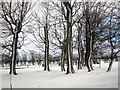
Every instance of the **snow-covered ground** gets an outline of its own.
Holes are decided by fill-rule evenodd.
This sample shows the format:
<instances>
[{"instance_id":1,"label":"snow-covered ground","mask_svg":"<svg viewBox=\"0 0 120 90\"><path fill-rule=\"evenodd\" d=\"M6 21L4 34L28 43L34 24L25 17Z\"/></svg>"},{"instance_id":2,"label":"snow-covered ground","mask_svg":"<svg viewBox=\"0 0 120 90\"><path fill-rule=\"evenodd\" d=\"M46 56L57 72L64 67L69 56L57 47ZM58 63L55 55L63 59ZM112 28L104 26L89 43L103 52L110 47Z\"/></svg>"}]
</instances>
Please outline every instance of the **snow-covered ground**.
<instances>
[{"instance_id":1,"label":"snow-covered ground","mask_svg":"<svg viewBox=\"0 0 120 90\"><path fill-rule=\"evenodd\" d=\"M17 76L13 76L12 79L13 88L118 88L118 62L114 62L113 64L112 71L110 72L106 72L107 66L108 68L108 63L103 63L102 61L102 65L100 69L99 66L100 65L94 65L94 71L88 73L86 67L83 68L83 70L77 70L76 65L74 68L76 72L74 73L76 74L64 74L67 72L61 72L60 66L56 65L54 65L50 66L51 70L52 71L48 72L43 71L43 67L35 66L29 66L29 68L27 68L27 66L18 67L17 71L18 73L18 75ZM2 82L0 82L0 86L2 83L2 88L9 88L10 86L10 75L8 74L9 70L9 69L5 67L5 68L0 69L0 73L2 69Z\"/></svg>"}]
</instances>

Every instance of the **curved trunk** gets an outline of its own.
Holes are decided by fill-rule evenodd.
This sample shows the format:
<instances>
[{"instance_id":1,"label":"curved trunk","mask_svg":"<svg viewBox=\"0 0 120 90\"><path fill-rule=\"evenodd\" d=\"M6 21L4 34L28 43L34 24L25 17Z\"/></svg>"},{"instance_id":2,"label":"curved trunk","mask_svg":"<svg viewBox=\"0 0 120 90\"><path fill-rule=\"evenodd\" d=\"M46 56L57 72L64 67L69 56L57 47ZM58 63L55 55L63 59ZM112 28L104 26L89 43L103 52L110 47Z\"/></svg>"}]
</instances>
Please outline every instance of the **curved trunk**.
<instances>
[{"instance_id":1,"label":"curved trunk","mask_svg":"<svg viewBox=\"0 0 120 90\"><path fill-rule=\"evenodd\" d=\"M110 19L110 24L109 37L111 48L111 55L110 59L111 59L107 72L111 71L112 65L114 60L113 56L113 52L114 46L112 40L112 26L111 28L112 24L111 22L112 20L112 15Z\"/></svg>"},{"instance_id":2,"label":"curved trunk","mask_svg":"<svg viewBox=\"0 0 120 90\"><path fill-rule=\"evenodd\" d=\"M110 60L109 66L107 70L107 72L111 71L112 65L114 60L113 57L113 50L112 48L111 58L111 62Z\"/></svg>"},{"instance_id":3,"label":"curved trunk","mask_svg":"<svg viewBox=\"0 0 120 90\"><path fill-rule=\"evenodd\" d=\"M113 55L113 46L111 38L110 38L111 50L111 58L110 56L111 62L110 60L109 66L107 70L107 72L111 71L112 65L114 60Z\"/></svg>"}]
</instances>

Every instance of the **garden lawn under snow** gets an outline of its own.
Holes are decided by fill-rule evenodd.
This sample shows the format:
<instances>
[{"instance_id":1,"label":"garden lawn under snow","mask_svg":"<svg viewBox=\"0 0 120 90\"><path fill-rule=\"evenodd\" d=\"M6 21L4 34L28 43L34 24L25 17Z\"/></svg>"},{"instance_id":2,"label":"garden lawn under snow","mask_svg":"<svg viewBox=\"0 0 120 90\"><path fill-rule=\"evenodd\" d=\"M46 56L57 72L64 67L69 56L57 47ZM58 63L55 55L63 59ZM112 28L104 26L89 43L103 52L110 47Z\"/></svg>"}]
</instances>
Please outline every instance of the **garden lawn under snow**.
<instances>
[{"instance_id":1,"label":"garden lawn under snow","mask_svg":"<svg viewBox=\"0 0 120 90\"><path fill-rule=\"evenodd\" d=\"M50 72L44 71L43 72L44 68L40 66L40 67L36 65L37 66L29 66L29 68L26 67L28 66L16 67L18 68L17 71L18 75L12 77L12 80L13 88L118 88L118 62L114 62L113 64L112 71L110 72L106 72L108 65L108 63L106 63L102 62L101 67L100 69L99 66L100 65L95 64L94 67L94 71L90 72L87 72L87 68L85 67L84 66L82 70L77 70L77 68L78 67L74 66L75 72L75 74L66 74L66 72L61 72L61 67L57 65L51 65L50 67L51 71ZM5 68L0 69L0 72L2 69L2 82L0 84L2 83L2 88L9 88L10 86L10 79L9 70L6 66Z\"/></svg>"}]
</instances>

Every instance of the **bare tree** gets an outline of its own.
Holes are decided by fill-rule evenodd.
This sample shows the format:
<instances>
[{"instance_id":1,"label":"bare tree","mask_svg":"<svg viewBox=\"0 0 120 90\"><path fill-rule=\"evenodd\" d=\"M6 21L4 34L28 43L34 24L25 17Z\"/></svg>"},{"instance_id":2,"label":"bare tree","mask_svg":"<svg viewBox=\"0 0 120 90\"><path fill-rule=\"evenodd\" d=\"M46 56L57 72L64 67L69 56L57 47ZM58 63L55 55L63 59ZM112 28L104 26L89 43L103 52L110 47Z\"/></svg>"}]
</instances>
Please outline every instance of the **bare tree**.
<instances>
[{"instance_id":1,"label":"bare tree","mask_svg":"<svg viewBox=\"0 0 120 90\"><path fill-rule=\"evenodd\" d=\"M31 7L31 3L22 1L23 2L15 2L9 1L11 2L1 2L1 7L2 13L1 15L3 20L7 23L7 27L10 32L12 33L13 37L12 53L12 60L11 64L12 62L12 67L10 71L10 75L11 74L17 75L16 70L16 57L18 41L19 34L21 31L23 26L23 22L24 23L26 19L25 18Z\"/></svg>"},{"instance_id":2,"label":"bare tree","mask_svg":"<svg viewBox=\"0 0 120 90\"><path fill-rule=\"evenodd\" d=\"M38 32L36 33L37 32L32 30L33 32L33 36L34 36L36 40L39 45L36 45L40 48L39 46L42 42L44 45L44 51L43 49L44 53L44 66L45 64L44 69L46 71L50 71L49 64L49 31L50 27L49 22L50 13L49 6L50 8L49 3L50 2L40 2L39 5L40 8L42 8L41 13L42 11L42 15L40 16L38 15L40 14L35 12L33 15L35 18L35 22L37 22L37 28Z\"/></svg>"},{"instance_id":3,"label":"bare tree","mask_svg":"<svg viewBox=\"0 0 120 90\"><path fill-rule=\"evenodd\" d=\"M112 7L109 15L108 18L110 18L108 24L108 33L109 31L108 37L108 41L110 44L110 49L111 47L110 52L111 50L110 55L110 60L111 58L108 69L107 68L107 72L111 71L112 66L114 59L115 55L119 52L120 52L120 50L117 50L117 52L114 52L114 51L116 47L119 48L118 45L119 40L120 38L118 34L120 34L119 25L116 19L118 19L118 17L116 17L116 13L118 12L115 11L117 6L116 3L112 3L111 6L112 4L111 8ZM116 20L116 22L113 21Z\"/></svg>"},{"instance_id":4,"label":"bare tree","mask_svg":"<svg viewBox=\"0 0 120 90\"><path fill-rule=\"evenodd\" d=\"M65 18L67 21L67 32L66 45L66 49L67 53L66 51L67 55L67 74L71 73L75 73L74 68L73 70L72 56L72 51L73 53L72 46L72 10L73 8L70 2L63 2L64 6L66 7L67 13L66 17Z\"/></svg>"},{"instance_id":5,"label":"bare tree","mask_svg":"<svg viewBox=\"0 0 120 90\"><path fill-rule=\"evenodd\" d=\"M56 12L54 16L54 14L51 15L51 19L52 18L54 22L53 23L53 28L51 30L51 37L52 39L50 41L51 44L58 49L62 50L61 51L60 55L61 53L61 65L60 63L61 67L61 71L65 71L65 66L64 68L65 63L66 49L65 45L66 41L65 43L66 37L66 24L65 26L66 23L64 17L64 12L65 14L64 9L65 9L61 1L61 3L56 3L52 2L52 8L54 8L54 12ZM54 38L54 42L53 40ZM59 43L56 43L57 42Z\"/></svg>"},{"instance_id":6,"label":"bare tree","mask_svg":"<svg viewBox=\"0 0 120 90\"><path fill-rule=\"evenodd\" d=\"M94 38L93 38L95 34L94 34L98 27L103 21L106 17L107 16L107 12L105 12L109 9L108 8L105 2L101 3L102 2L86 2L84 3L83 4L83 14L85 18L85 22L86 36L86 50L85 59L86 65L88 69L89 73L92 69L93 70L92 64L92 60L91 60L93 53L93 44Z\"/></svg>"}]
</instances>

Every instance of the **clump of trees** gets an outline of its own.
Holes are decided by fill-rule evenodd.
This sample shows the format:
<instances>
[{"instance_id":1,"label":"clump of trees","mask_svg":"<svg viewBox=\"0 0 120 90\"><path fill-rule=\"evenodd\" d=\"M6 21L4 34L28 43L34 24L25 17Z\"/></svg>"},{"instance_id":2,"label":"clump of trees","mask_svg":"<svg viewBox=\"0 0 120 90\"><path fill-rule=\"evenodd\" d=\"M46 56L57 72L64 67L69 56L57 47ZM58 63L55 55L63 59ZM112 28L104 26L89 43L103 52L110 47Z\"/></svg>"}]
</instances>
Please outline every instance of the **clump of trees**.
<instances>
[{"instance_id":1,"label":"clump of trees","mask_svg":"<svg viewBox=\"0 0 120 90\"><path fill-rule=\"evenodd\" d=\"M5 32L4 34L8 33L6 37L10 37L10 35L12 39L10 44L8 40L6 43L3 43L2 47L4 50L8 50L11 54L10 74L12 74L16 75L16 65L17 49L20 49L19 45L22 46L25 44L20 45L19 40L22 32L23 35L23 42L25 37L25 33L29 33L33 35L34 37L33 43L44 53L44 70L46 71L50 71L50 52L60 53L60 59L61 71L66 71L66 74L72 73L76 73L75 72L73 65L74 61L73 58L74 54L73 53L76 49L78 53L78 57L76 61L77 67L78 69L82 69L83 66L86 66L89 72L95 69L92 66L93 63L100 63L97 59L101 58L106 55L105 54L104 49L108 44L110 51L111 52L106 54L110 57L110 63L108 68L107 71L110 71L115 57L120 51L120 50L117 49L120 48L120 38L119 21L117 21L119 18L118 13L117 15L118 9L118 4L114 2L78 2L74 1L64 2L39 2L35 4L34 9L37 8L36 10L32 10L31 7L32 7L32 3L23 1L22 2L16 1L18 2L14 2L10 1L12 2L1 2L0 7L0 14L3 27ZM34 52L30 51L31 57L32 62L33 60L33 66L34 64L35 59L34 55ZM28 30L27 32L23 32L24 31L23 26ZM33 13L29 16L28 14L29 12ZM25 25L29 23L29 27L25 26ZM65 68L65 64L67 65L67 69L66 69ZM26 55L22 58L26 59ZM60 49L60 52L56 51ZM31 23L29 20L32 19Z\"/></svg>"}]
</instances>

